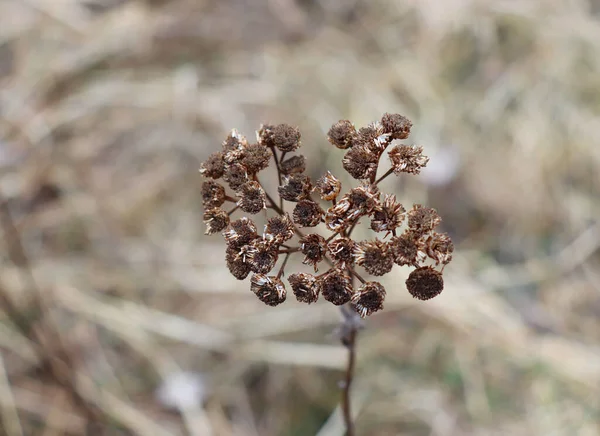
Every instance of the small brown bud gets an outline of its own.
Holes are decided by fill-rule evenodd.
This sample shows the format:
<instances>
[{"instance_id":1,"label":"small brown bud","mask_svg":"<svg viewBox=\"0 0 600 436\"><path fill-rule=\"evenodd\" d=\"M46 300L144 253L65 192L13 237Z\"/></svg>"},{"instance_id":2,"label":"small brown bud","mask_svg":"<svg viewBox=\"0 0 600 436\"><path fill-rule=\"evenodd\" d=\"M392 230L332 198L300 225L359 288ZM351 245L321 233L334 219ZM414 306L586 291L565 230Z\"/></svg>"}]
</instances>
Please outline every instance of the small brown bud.
<instances>
[{"instance_id":1,"label":"small brown bud","mask_svg":"<svg viewBox=\"0 0 600 436\"><path fill-rule=\"evenodd\" d=\"M308 198L312 189L312 185L309 177L303 174L294 174L285 177L283 185L278 187L278 191L280 195L284 200L292 202L297 202L302 199Z\"/></svg>"},{"instance_id":2,"label":"small brown bud","mask_svg":"<svg viewBox=\"0 0 600 436\"><path fill-rule=\"evenodd\" d=\"M323 216L324 212L321 208L317 203L313 201L308 199L304 199L299 201L296 205L293 211L293 219L295 223L302 227L313 227L318 225L321 221L321 217Z\"/></svg>"},{"instance_id":3,"label":"small brown bud","mask_svg":"<svg viewBox=\"0 0 600 436\"><path fill-rule=\"evenodd\" d=\"M346 149L352 147L354 139L357 135L355 127L349 120L340 120L331 127L328 133L327 138L329 142L335 146L340 149Z\"/></svg>"},{"instance_id":4,"label":"small brown bud","mask_svg":"<svg viewBox=\"0 0 600 436\"><path fill-rule=\"evenodd\" d=\"M412 122L407 118L399 114L394 114L386 113L382 116L381 123L385 133L391 134L392 139L405 139L409 136L412 125Z\"/></svg>"},{"instance_id":5,"label":"small brown bud","mask_svg":"<svg viewBox=\"0 0 600 436\"><path fill-rule=\"evenodd\" d=\"M240 189L240 199L237 203L240 208L245 212L252 214L256 214L263 210L266 206L266 195L259 183L252 181L243 185Z\"/></svg>"},{"instance_id":6,"label":"small brown bud","mask_svg":"<svg viewBox=\"0 0 600 436\"><path fill-rule=\"evenodd\" d=\"M220 179L223 175L225 170L225 166L224 155L222 152L215 152L209 156L207 160L201 164L200 172L203 176L215 179Z\"/></svg>"},{"instance_id":7,"label":"small brown bud","mask_svg":"<svg viewBox=\"0 0 600 436\"><path fill-rule=\"evenodd\" d=\"M397 145L391 149L388 153L394 173L398 175L402 173L419 174L422 168L426 166L429 160L430 159L422 154L423 148L422 146Z\"/></svg>"},{"instance_id":8,"label":"small brown bud","mask_svg":"<svg viewBox=\"0 0 600 436\"><path fill-rule=\"evenodd\" d=\"M305 256L303 263L314 267L315 273L317 270L317 264L323 260L327 250L327 244L325 239L321 236L317 234L308 234L300 239L299 243L300 245L301 251Z\"/></svg>"},{"instance_id":9,"label":"small brown bud","mask_svg":"<svg viewBox=\"0 0 600 436\"><path fill-rule=\"evenodd\" d=\"M352 189L345 197L348 201L350 205L350 209L358 210L365 214L371 214L377 205L379 205L379 201L380 193L376 185L363 185Z\"/></svg>"},{"instance_id":10,"label":"small brown bud","mask_svg":"<svg viewBox=\"0 0 600 436\"><path fill-rule=\"evenodd\" d=\"M288 280L298 301L310 304L317 301L319 294L319 285L317 279L312 275L304 273L298 273L289 275Z\"/></svg>"},{"instance_id":11,"label":"small brown bud","mask_svg":"<svg viewBox=\"0 0 600 436\"><path fill-rule=\"evenodd\" d=\"M246 147L247 143L245 136L240 134L236 129L232 129L231 131L225 140L222 145L223 147L223 151L225 154L229 152L237 149Z\"/></svg>"},{"instance_id":12,"label":"small brown bud","mask_svg":"<svg viewBox=\"0 0 600 436\"><path fill-rule=\"evenodd\" d=\"M289 152L296 150L300 147L300 140L301 136L298 128L293 127L287 124L280 124L275 126L271 125L263 125L258 133L259 141L261 143L268 147L277 147L280 151Z\"/></svg>"},{"instance_id":13,"label":"small brown bud","mask_svg":"<svg viewBox=\"0 0 600 436\"><path fill-rule=\"evenodd\" d=\"M296 155L298 156L293 156L281 162L280 166L282 174L286 175L302 173L306 170L306 158L302 155Z\"/></svg>"},{"instance_id":14,"label":"small brown bud","mask_svg":"<svg viewBox=\"0 0 600 436\"><path fill-rule=\"evenodd\" d=\"M230 221L229 216L226 212L221 209L217 208L213 208L208 210L204 212L203 217L204 222L207 227L205 234L208 235L223 231L229 224Z\"/></svg>"},{"instance_id":15,"label":"small brown bud","mask_svg":"<svg viewBox=\"0 0 600 436\"><path fill-rule=\"evenodd\" d=\"M232 164L227 167L224 174L224 179L232 190L237 192L241 187L243 185L248 182L248 177L246 169L243 165L239 164Z\"/></svg>"},{"instance_id":16,"label":"small brown bud","mask_svg":"<svg viewBox=\"0 0 600 436\"><path fill-rule=\"evenodd\" d=\"M394 237L390 240L389 245L391 252L392 252L395 263L401 266L406 265L410 265L417 266L418 262L421 260L418 245L419 236L407 229L402 235Z\"/></svg>"},{"instance_id":17,"label":"small brown bud","mask_svg":"<svg viewBox=\"0 0 600 436\"><path fill-rule=\"evenodd\" d=\"M395 195L386 194L383 203L374 207L372 214L371 229L377 232L391 232L400 226L404 218L405 208L399 203L397 203Z\"/></svg>"},{"instance_id":18,"label":"small brown bud","mask_svg":"<svg viewBox=\"0 0 600 436\"><path fill-rule=\"evenodd\" d=\"M406 281L406 285L409 292L412 296L420 300L428 300L438 295L442 292L444 284L442 274L429 266L425 266L413 270Z\"/></svg>"},{"instance_id":19,"label":"small brown bud","mask_svg":"<svg viewBox=\"0 0 600 436\"><path fill-rule=\"evenodd\" d=\"M229 270L234 277L239 280L243 280L247 277L250 272L250 265L244 261L243 257L239 256L239 251L237 247L228 246L226 252L226 263Z\"/></svg>"},{"instance_id":20,"label":"small brown bud","mask_svg":"<svg viewBox=\"0 0 600 436\"><path fill-rule=\"evenodd\" d=\"M378 164L378 156L363 145L356 145L346 153L342 161L343 168L355 179L368 179L376 173Z\"/></svg>"},{"instance_id":21,"label":"small brown bud","mask_svg":"<svg viewBox=\"0 0 600 436\"><path fill-rule=\"evenodd\" d=\"M378 122L374 122L365 127L360 129L358 133L358 138L356 141L357 145L364 147L374 153L378 160L382 152L391 142L391 135L385 132L382 124Z\"/></svg>"},{"instance_id":22,"label":"small brown bud","mask_svg":"<svg viewBox=\"0 0 600 436\"><path fill-rule=\"evenodd\" d=\"M352 304L357 313L363 318L372 314L372 313L383 309L383 302L386 295L385 288L378 282L366 282L354 293L351 299Z\"/></svg>"},{"instance_id":23,"label":"small brown bud","mask_svg":"<svg viewBox=\"0 0 600 436\"><path fill-rule=\"evenodd\" d=\"M274 268L278 259L278 251L277 247L266 240L262 239L255 239L249 246L249 248L246 252L246 262L249 263L251 271L256 273L267 274Z\"/></svg>"},{"instance_id":24,"label":"small brown bud","mask_svg":"<svg viewBox=\"0 0 600 436\"><path fill-rule=\"evenodd\" d=\"M286 290L282 281L278 278L274 276L267 276L263 274L254 274L251 279L251 289L262 302L270 306L276 306L284 302L286 298Z\"/></svg>"},{"instance_id":25,"label":"small brown bud","mask_svg":"<svg viewBox=\"0 0 600 436\"><path fill-rule=\"evenodd\" d=\"M201 192L203 205L205 209L211 209L216 207L220 207L225 201L226 194L223 186L216 182L211 180L203 182L201 188Z\"/></svg>"},{"instance_id":26,"label":"small brown bud","mask_svg":"<svg viewBox=\"0 0 600 436\"><path fill-rule=\"evenodd\" d=\"M429 257L435 261L437 266L441 263L445 265L449 263L452 259L452 254L454 250L454 245L448 234L434 232L432 235L428 236L424 243L424 250Z\"/></svg>"},{"instance_id":27,"label":"small brown bud","mask_svg":"<svg viewBox=\"0 0 600 436\"><path fill-rule=\"evenodd\" d=\"M230 229L223 232L223 235L228 245L239 250L243 246L251 243L254 239L258 238L257 229L253 221L246 217L243 217L230 223Z\"/></svg>"},{"instance_id":28,"label":"small brown bud","mask_svg":"<svg viewBox=\"0 0 600 436\"><path fill-rule=\"evenodd\" d=\"M436 210L431 208L425 207L419 204L415 204L412 209L408 213L408 227L414 232L420 235L432 231L441 223L441 219Z\"/></svg>"},{"instance_id":29,"label":"small brown bud","mask_svg":"<svg viewBox=\"0 0 600 436\"><path fill-rule=\"evenodd\" d=\"M320 288L324 299L338 306L346 303L351 300L352 292L352 288L351 279L343 271L333 268L332 268L319 279Z\"/></svg>"},{"instance_id":30,"label":"small brown bud","mask_svg":"<svg viewBox=\"0 0 600 436\"><path fill-rule=\"evenodd\" d=\"M318 179L315 189L319 191L320 196L322 200L329 201L334 200L339 194L341 190L341 182L336 178L328 171L325 175Z\"/></svg>"},{"instance_id":31,"label":"small brown bud","mask_svg":"<svg viewBox=\"0 0 600 436\"><path fill-rule=\"evenodd\" d=\"M328 247L329 252L332 260L339 268L344 268L353 264L354 262L354 252L356 244L352 239L344 237L340 237L329 242Z\"/></svg>"},{"instance_id":32,"label":"small brown bud","mask_svg":"<svg viewBox=\"0 0 600 436\"><path fill-rule=\"evenodd\" d=\"M265 226L264 238L276 244L281 244L293 237L294 233L294 226L288 214L281 216L277 216L270 218Z\"/></svg>"},{"instance_id":33,"label":"small brown bud","mask_svg":"<svg viewBox=\"0 0 600 436\"><path fill-rule=\"evenodd\" d=\"M386 243L379 240L372 241L364 241L357 244L354 254L356 263L364 268L370 275L381 276L391 271L394 262L393 257Z\"/></svg>"},{"instance_id":34,"label":"small brown bud","mask_svg":"<svg viewBox=\"0 0 600 436\"><path fill-rule=\"evenodd\" d=\"M264 146L260 144L251 144L246 147L245 152L240 162L246 169L249 174L255 174L264 169L268 167L271 155L271 152Z\"/></svg>"}]
</instances>

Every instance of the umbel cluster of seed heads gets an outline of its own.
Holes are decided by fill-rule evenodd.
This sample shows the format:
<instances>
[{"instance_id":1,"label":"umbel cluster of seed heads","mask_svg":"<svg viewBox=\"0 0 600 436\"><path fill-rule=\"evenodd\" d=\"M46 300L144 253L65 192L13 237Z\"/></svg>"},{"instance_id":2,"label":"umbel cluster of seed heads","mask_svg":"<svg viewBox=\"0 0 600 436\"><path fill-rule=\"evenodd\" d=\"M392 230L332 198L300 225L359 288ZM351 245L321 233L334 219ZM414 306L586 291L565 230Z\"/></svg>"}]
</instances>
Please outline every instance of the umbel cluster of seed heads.
<instances>
[{"instance_id":1,"label":"umbel cluster of seed heads","mask_svg":"<svg viewBox=\"0 0 600 436\"><path fill-rule=\"evenodd\" d=\"M381 193L379 183L391 174L418 174L428 161L420 146L392 143L408 138L412 124L405 116L385 113L380 121L357 130L350 121L342 120L334 124L328 132L328 140L331 145L346 151L342 161L343 167L359 184L343 194L340 181L329 171L315 182L305 174L306 160L302 154L290 155L301 147L301 136L298 129L286 124L262 125L256 133L256 142L251 143L234 129L223 142L221 151L214 152L201 166L200 173L208 179L201 185L207 234L222 232L227 244L225 260L233 276L242 281L252 272L250 288L259 299L268 305L275 306L285 301L287 292L282 278L289 256L299 252L304 256L303 263L313 267L314 274L301 272L290 274L287 280L297 300L308 303L316 302L320 295L335 306L349 303L363 317L382 309L387 290L379 283L365 280L356 268L360 267L371 276L381 276L391 271L394 265L414 267L405 283L411 295L422 300L433 298L443 290L442 270L452 259L453 243L447 234L435 232L441 220L436 210L416 204L408 212L396 199L395 195ZM279 179L278 196L274 198L265 190L257 176L271 164L275 165ZM379 238L357 242L350 237L359 220L369 220L370 228ZM265 214L266 224L261 236L252 218L244 217L233 220L232 216L238 209L248 214ZM387 153L392 168L377 178L381 158L388 147ZM285 211L284 201L293 204L291 215ZM317 225L327 230L326 237L316 230ZM283 257L278 273L270 274ZM353 276L361 283L356 289L353 285ZM326 271L316 275L324 264ZM231 210L223 209L230 202Z\"/></svg>"}]
</instances>

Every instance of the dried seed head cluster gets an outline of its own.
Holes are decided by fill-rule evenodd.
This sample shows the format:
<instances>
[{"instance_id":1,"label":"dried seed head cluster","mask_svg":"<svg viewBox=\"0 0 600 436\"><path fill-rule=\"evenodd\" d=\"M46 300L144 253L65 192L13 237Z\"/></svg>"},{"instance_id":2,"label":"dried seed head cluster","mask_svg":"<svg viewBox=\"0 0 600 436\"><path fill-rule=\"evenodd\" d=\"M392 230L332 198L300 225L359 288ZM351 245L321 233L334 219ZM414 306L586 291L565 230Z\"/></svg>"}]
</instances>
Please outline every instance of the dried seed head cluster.
<instances>
[{"instance_id":1,"label":"dried seed head cluster","mask_svg":"<svg viewBox=\"0 0 600 436\"><path fill-rule=\"evenodd\" d=\"M342 184L330 171L314 182L305 173L307 160L302 154L290 155L301 147L301 135L298 128L285 124L263 124L256 133L256 143L251 143L234 128L222 143L222 149L211 154L201 166L200 173L209 180L203 182L201 191L207 235L222 232L227 245L225 256L227 266L234 277L242 281L252 273L250 290L265 304L275 306L285 301L287 293L282 279L289 257L297 253L303 255L302 263L312 268L315 273L299 272L290 274L287 280L297 300L309 304L317 301L319 297L335 305L349 304L362 318L383 309L386 291L380 282L363 280L362 271L372 276L383 276L391 271L395 265L414 267L405 283L409 293L416 298L426 301L443 291L442 270L452 259L454 247L448 234L436 232L442 220L434 209L415 204L408 212L393 194L380 192L380 182L391 174L418 174L428 161L421 146L392 143L409 137L412 123L402 115L385 113L381 120L358 129L349 120L340 120L332 126L327 135L327 140L338 149L345 150L341 166L360 183L342 193ZM278 198L271 197L260 183L258 174L273 163L279 177ZM352 232L360 219L367 219L376 238L358 242L352 238ZM249 217L231 218L238 209L248 214L266 215L266 223L261 237L255 224ZM392 169L377 179L381 159L387 147ZM323 236L315 229L322 224L329 236ZM316 276L320 266L326 266L325 272ZM354 278L361 282L355 289Z\"/></svg>"}]
</instances>

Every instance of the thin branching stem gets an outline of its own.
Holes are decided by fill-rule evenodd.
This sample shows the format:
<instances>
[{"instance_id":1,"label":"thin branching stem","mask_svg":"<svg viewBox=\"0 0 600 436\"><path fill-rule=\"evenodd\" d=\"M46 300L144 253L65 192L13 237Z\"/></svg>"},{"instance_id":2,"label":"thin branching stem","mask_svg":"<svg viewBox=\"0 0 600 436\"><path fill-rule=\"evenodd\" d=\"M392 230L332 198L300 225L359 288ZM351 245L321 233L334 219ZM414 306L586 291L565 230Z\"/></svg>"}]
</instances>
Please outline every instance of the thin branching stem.
<instances>
[{"instance_id":1,"label":"thin branching stem","mask_svg":"<svg viewBox=\"0 0 600 436\"><path fill-rule=\"evenodd\" d=\"M374 182L374 185L377 185L386 178L394 172L393 168L391 168L378 179Z\"/></svg>"}]
</instances>

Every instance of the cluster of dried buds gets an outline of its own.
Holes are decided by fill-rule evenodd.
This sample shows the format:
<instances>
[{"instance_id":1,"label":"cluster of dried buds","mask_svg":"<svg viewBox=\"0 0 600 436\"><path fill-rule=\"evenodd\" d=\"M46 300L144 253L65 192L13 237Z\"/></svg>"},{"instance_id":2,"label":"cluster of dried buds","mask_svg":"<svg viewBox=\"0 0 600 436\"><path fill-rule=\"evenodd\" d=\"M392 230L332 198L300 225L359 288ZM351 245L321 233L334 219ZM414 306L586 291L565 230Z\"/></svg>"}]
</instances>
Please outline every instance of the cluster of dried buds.
<instances>
[{"instance_id":1,"label":"cluster of dried buds","mask_svg":"<svg viewBox=\"0 0 600 436\"><path fill-rule=\"evenodd\" d=\"M306 160L302 155L289 155L301 146L301 136L298 129L286 124L261 126L254 144L233 129L222 144L222 150L214 153L201 165L200 173L210 179L201 185L207 234L222 232L227 244L226 253L227 266L234 277L242 281L252 272L251 289L260 300L274 307L286 300L286 288L282 279L289 256L298 252L304 256L303 263L313 267L314 274L301 272L288 275L287 280L298 301L309 303L317 301L319 295L336 306L348 303L363 317L382 309L386 291L379 282L365 280L357 270L357 265L371 276L381 276L391 271L394 265L415 267L406 281L407 290L415 297L422 300L433 298L443 290L442 270L452 259L453 243L447 234L435 232L442 219L435 210L416 204L408 211L390 194L381 195L379 183L391 174L418 174L429 160L422 153L422 147L413 145L395 145L387 152L392 168L377 179L377 173L383 152L396 140L402 140L408 137L412 123L402 115L385 113L380 121L357 130L350 121L342 120L333 125L328 133L328 141L337 148L347 150L342 162L345 170L361 184L342 195L340 181L329 172L314 182L305 174ZM269 166L273 160L279 179L277 202L262 186L257 175ZM383 237L358 242L350 237L360 219L370 219L370 228ZM265 211L266 223L261 237L253 221L246 216L232 221L231 215L239 209L249 214L258 214ZM314 231L309 232L302 229L321 225L330 232L328 238ZM294 203L291 216L285 211L284 202ZM280 257L283 257L278 273L270 276ZM325 262L327 271L316 276L318 269ZM232 210L226 211L222 206L232 202ZM233 194L227 194L224 184L228 185ZM361 284L354 289L353 277ZM274 212L272 217L266 216L268 211Z\"/></svg>"}]
</instances>

